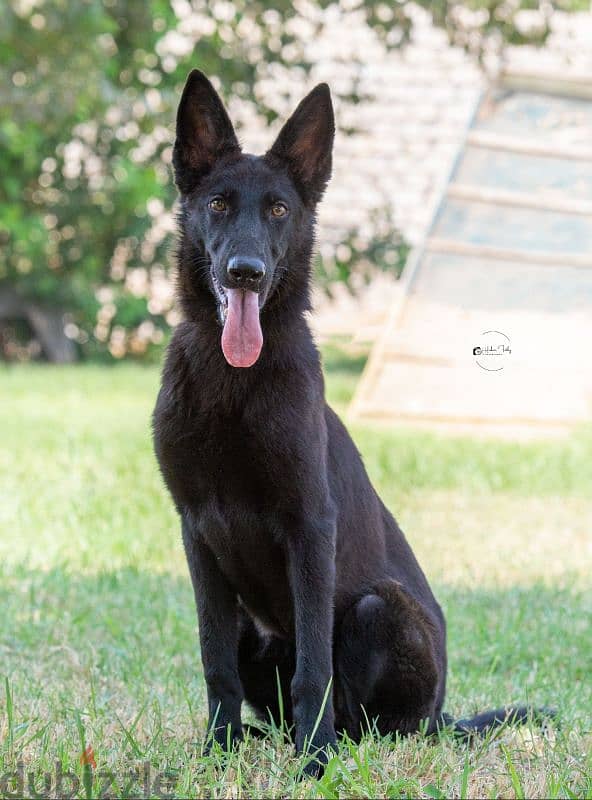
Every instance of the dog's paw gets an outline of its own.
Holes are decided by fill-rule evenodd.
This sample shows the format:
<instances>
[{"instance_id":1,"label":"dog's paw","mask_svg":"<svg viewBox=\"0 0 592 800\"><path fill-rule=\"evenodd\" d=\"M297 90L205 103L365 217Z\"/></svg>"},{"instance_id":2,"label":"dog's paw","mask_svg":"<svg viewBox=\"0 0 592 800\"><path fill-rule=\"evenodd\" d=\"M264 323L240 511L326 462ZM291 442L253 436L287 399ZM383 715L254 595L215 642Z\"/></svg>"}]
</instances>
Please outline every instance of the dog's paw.
<instances>
[{"instance_id":1,"label":"dog's paw","mask_svg":"<svg viewBox=\"0 0 592 800\"><path fill-rule=\"evenodd\" d=\"M313 757L309 758L302 769L302 778L308 778L306 777L317 779L321 778L324 772L324 770L329 758L325 751L318 751L320 752Z\"/></svg>"},{"instance_id":2,"label":"dog's paw","mask_svg":"<svg viewBox=\"0 0 592 800\"><path fill-rule=\"evenodd\" d=\"M218 748L227 753L231 752L243 739L243 732L242 727L237 727L229 724L225 726L219 726L209 732L203 748L204 755L209 755Z\"/></svg>"},{"instance_id":3,"label":"dog's paw","mask_svg":"<svg viewBox=\"0 0 592 800\"><path fill-rule=\"evenodd\" d=\"M302 755L305 762L302 768L301 773L302 778L311 778L318 779L323 776L326 767L330 760L334 755L337 748L330 745L311 754Z\"/></svg>"},{"instance_id":4,"label":"dog's paw","mask_svg":"<svg viewBox=\"0 0 592 800\"><path fill-rule=\"evenodd\" d=\"M305 761L302 771L302 775L307 777L320 778L324 771L326 765L333 754L337 749L337 742L335 732L331 730L322 735L317 734L310 744L305 744L297 749L300 754Z\"/></svg>"}]
</instances>

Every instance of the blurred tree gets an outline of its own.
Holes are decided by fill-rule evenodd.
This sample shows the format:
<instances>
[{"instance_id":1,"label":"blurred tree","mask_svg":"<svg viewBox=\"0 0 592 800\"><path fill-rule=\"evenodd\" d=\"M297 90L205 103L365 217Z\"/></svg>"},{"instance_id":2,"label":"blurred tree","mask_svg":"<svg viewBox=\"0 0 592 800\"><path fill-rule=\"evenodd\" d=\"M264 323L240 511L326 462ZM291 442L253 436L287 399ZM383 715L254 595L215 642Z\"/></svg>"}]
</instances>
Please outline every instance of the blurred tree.
<instances>
[{"instance_id":1,"label":"blurred tree","mask_svg":"<svg viewBox=\"0 0 592 800\"><path fill-rule=\"evenodd\" d=\"M301 71L309 70L302 44L302 29L311 37L323 26L323 9L332 4L326 0L277 1L273 8L258 0L77 0L2 0L0 60L6 79L0 87L0 289L12 304L16 297L36 313L51 307L67 311L65 333L88 355L141 355L160 342L175 316L166 264L172 218L163 212L175 199L169 171L174 109L186 74L197 63L208 75L221 76L226 93L252 104L252 111L273 120L279 109L271 105L261 87L277 65ZM547 3L541 3L540 25L523 30L517 21L520 10L539 6L530 0L482 0L422 2L437 24L446 28L451 40L483 58L505 42L544 41L548 32ZM354 230L333 257L319 261L321 277L349 281L360 263L372 261L386 268L400 269L406 250L394 227L385 229L384 220L378 237L360 247ZM409 38L412 26L408 3L371 0L340 0L344 8L360 10L388 47L399 46Z\"/></svg>"}]
</instances>

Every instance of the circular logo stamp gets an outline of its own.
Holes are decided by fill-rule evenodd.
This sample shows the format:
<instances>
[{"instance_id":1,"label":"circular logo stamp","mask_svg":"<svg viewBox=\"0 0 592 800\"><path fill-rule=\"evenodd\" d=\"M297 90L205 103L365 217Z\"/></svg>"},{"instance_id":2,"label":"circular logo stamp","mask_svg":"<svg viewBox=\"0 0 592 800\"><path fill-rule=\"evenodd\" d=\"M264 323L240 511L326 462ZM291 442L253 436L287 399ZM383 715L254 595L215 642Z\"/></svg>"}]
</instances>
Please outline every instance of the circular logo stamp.
<instances>
[{"instance_id":1,"label":"circular logo stamp","mask_svg":"<svg viewBox=\"0 0 592 800\"><path fill-rule=\"evenodd\" d=\"M475 362L479 367L487 371L500 371L506 366L511 353L510 339L507 335L499 331L494 330L490 330L482 333L472 351Z\"/></svg>"}]
</instances>

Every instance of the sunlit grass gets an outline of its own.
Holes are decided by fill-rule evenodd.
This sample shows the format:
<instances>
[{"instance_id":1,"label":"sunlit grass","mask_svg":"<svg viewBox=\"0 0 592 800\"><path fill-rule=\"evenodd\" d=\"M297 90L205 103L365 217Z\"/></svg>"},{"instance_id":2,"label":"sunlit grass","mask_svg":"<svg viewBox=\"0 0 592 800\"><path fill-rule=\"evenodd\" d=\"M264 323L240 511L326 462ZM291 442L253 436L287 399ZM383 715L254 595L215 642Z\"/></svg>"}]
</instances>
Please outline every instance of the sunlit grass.
<instances>
[{"instance_id":1,"label":"sunlit grass","mask_svg":"<svg viewBox=\"0 0 592 800\"><path fill-rule=\"evenodd\" d=\"M427 797L469 796L586 797L592 794L589 669L592 662L592 472L589 430L553 443L480 442L401 430L354 429L353 434L380 493L401 522L446 611L449 625L450 674L447 709L457 715L508 702L530 702L557 706L560 723L548 736L506 730L497 740L470 748L444 737L435 744L418 737L399 742L368 737L359 748L345 742L320 783L296 783L300 763L277 731L266 741L249 740L227 762L200 754L205 724L204 689L198 652L194 606L175 516L152 455L149 420L159 380L157 369L124 364L116 367L22 367L0 370L0 602L4 613L0 617L0 767L3 773L22 758L27 770L55 771L55 760L80 774L81 728L94 749L97 768L113 768L121 786L125 771L149 760L152 777L161 769L173 769L176 796ZM343 412L362 367L364 357L331 347L325 351L328 395Z\"/></svg>"}]
</instances>

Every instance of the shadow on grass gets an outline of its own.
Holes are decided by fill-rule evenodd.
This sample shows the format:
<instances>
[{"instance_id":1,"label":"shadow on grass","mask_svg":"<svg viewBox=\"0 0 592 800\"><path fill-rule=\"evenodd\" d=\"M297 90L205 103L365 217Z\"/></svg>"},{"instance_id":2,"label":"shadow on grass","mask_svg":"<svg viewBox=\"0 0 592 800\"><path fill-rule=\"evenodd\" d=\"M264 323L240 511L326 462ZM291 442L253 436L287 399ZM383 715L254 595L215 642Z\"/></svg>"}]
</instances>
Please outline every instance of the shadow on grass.
<instances>
[{"instance_id":1,"label":"shadow on grass","mask_svg":"<svg viewBox=\"0 0 592 800\"><path fill-rule=\"evenodd\" d=\"M120 692L140 703L154 691L169 692L175 702L186 695L188 685L196 689L202 680L198 649L194 603L189 579L128 569L86 576L61 569L34 572L22 566L0 572L0 601L4 610L0 627L0 649L4 651L2 672L8 676L20 698L68 696L84 675L99 674L108 695L111 680ZM592 617L592 600L587 592L537 585L500 591L492 589L461 590L444 585L434 587L448 618L450 673L447 709L456 714L469 714L486 706L528 702L559 707L562 716L576 718L592 705L592 689L588 680L592 644L587 621Z\"/></svg>"}]
</instances>

